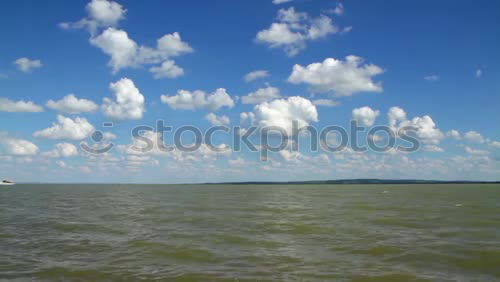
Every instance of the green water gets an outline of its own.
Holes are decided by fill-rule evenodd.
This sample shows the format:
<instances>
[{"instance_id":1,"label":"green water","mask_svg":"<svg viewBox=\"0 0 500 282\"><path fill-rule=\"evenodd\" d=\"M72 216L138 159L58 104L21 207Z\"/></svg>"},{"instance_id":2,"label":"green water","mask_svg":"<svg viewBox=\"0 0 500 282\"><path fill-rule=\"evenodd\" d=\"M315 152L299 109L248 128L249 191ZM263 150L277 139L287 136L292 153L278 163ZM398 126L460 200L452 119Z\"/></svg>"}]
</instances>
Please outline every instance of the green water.
<instances>
[{"instance_id":1,"label":"green water","mask_svg":"<svg viewBox=\"0 0 500 282\"><path fill-rule=\"evenodd\" d=\"M354 281L500 281L500 185L264 185L260 186L200 185L17 185L10 187L0 187L0 280L130 280L149 279L187 281L244 281L266 280L311 281L341 280Z\"/></svg>"}]
</instances>

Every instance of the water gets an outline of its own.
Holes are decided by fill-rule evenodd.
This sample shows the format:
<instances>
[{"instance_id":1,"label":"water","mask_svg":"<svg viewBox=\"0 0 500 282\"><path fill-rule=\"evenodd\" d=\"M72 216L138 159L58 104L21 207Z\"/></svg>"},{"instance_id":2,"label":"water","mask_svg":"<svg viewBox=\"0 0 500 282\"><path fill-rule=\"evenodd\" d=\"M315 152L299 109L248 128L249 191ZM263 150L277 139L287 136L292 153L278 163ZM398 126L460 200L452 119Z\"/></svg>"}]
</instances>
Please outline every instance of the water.
<instances>
[{"instance_id":1,"label":"water","mask_svg":"<svg viewBox=\"0 0 500 282\"><path fill-rule=\"evenodd\" d=\"M500 185L265 185L259 186L199 185L17 185L12 187L0 187L0 278L8 280L127 280L150 279L188 281L226 281L265 280L310 281L341 280L364 281L457 281L491 281L500 279Z\"/></svg>"}]
</instances>

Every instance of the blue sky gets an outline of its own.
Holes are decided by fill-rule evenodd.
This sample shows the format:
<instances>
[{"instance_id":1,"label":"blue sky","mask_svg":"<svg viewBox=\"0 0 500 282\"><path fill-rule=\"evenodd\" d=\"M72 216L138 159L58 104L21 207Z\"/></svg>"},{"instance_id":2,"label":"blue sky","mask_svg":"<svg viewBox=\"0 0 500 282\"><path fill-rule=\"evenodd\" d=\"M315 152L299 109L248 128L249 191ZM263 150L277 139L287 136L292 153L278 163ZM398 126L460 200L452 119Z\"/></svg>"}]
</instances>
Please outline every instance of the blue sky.
<instances>
[{"instance_id":1,"label":"blue sky","mask_svg":"<svg viewBox=\"0 0 500 282\"><path fill-rule=\"evenodd\" d=\"M498 109L500 105L498 19L499 1L484 1L479 5L466 1L341 1L295 0L277 4L271 0L251 1L71 1L24 1L6 2L0 13L2 43L0 49L0 176L21 181L64 182L140 182L171 183L254 180L293 180L379 177L384 178L474 179L499 180L500 141ZM231 151L223 154L200 152L191 155L150 153L139 156L125 149L133 142L130 131L136 124L154 126L156 120L161 119L171 126L193 125L206 130L211 124L207 117L211 113L231 127L239 125L241 112L254 116L253 125L278 125L294 117L319 128L331 125L347 126L352 118L368 120L371 125L388 125L399 108L406 114L395 121L397 126L409 124L419 127L423 149L415 153L356 153L349 151L334 154L322 152L276 153L266 162L258 161L259 153ZM93 143L90 136L95 129L108 132L107 141L116 145L105 157L89 156L79 148L81 142ZM255 71L266 71L266 76L245 82L245 75ZM196 103L194 90L204 91L204 100ZM249 94L260 90L261 97L249 103ZM102 128L102 122L113 121L113 128ZM220 136L216 141L231 145L227 137ZM74 94L76 100L61 100L69 94ZM116 95L126 97L126 102L121 103ZM194 98L186 102L181 97ZM336 106L324 106L325 101ZM183 97L178 90L186 90Z\"/></svg>"}]
</instances>

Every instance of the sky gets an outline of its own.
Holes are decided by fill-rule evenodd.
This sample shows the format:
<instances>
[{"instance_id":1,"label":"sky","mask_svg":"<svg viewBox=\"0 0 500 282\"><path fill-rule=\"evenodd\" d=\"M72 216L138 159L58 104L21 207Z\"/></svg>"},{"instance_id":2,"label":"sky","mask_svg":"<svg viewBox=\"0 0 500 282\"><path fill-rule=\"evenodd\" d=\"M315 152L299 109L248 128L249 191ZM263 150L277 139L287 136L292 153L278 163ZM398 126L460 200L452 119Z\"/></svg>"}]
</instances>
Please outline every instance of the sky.
<instances>
[{"instance_id":1,"label":"sky","mask_svg":"<svg viewBox=\"0 0 500 282\"><path fill-rule=\"evenodd\" d=\"M242 181L282 181L359 178L433 179L454 180L500 180L500 134L499 130L500 82L499 1L482 1L480 5L466 1L344 1L315 0L203 1L110 1L106 0L76 1L36 1L21 0L5 2L0 15L0 177L22 182L171 183ZM270 153L266 161L260 160L260 152L234 149L230 133L217 132L213 141L224 151L215 153L204 144L195 152L153 150L142 153L131 150L131 146L141 144L131 133L132 128L142 125L154 127L158 119L175 128L190 124L204 132L213 125L250 127L281 126L289 137L291 120L320 129L333 125L349 128L351 119L366 127L384 125L396 131L403 126L414 126L421 146L417 152L408 153L397 150L357 152L349 148L339 152L309 151L307 141L300 142L299 151L292 151L290 143L283 151ZM113 149L101 155L87 153L82 147L103 148L111 144ZM388 139L382 134L371 136L364 132L359 136L383 143ZM158 136L157 131L142 132L148 137ZM183 137L187 145L193 138L187 132ZM102 133L102 141L92 137L96 131ZM162 138L172 145L172 136L167 134ZM339 141L330 135L332 144Z\"/></svg>"}]
</instances>

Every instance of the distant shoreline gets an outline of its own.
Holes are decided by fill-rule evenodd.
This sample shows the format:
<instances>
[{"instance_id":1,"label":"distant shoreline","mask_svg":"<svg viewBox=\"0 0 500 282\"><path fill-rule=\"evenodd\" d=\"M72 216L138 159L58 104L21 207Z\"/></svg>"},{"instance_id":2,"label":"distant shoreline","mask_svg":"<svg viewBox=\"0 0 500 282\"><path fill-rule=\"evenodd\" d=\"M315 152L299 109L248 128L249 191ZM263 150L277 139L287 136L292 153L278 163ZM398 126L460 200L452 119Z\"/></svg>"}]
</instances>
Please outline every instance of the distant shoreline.
<instances>
[{"instance_id":1,"label":"distant shoreline","mask_svg":"<svg viewBox=\"0 0 500 282\"><path fill-rule=\"evenodd\" d=\"M282 184L287 185L314 184L500 184L500 181L467 181L453 180L449 181L443 180L419 180L405 179L401 180L383 179L341 179L339 180L323 180L301 181L292 181L288 182L284 181L270 182L233 182L211 183L202 183L205 184L220 184L243 185L262 185L264 184L271 185L269 184L278 185Z\"/></svg>"},{"instance_id":2,"label":"distant shoreline","mask_svg":"<svg viewBox=\"0 0 500 282\"><path fill-rule=\"evenodd\" d=\"M294 185L317 184L387 184L460 184L500 184L500 181L475 181L453 180L426 180L404 179L339 179L337 180L320 180L298 181L255 181L233 182L217 182L195 183L179 183L175 184L161 183L61 183L33 183L35 182L17 183L20 184L47 184L62 185L66 184L77 185Z\"/></svg>"}]
</instances>

